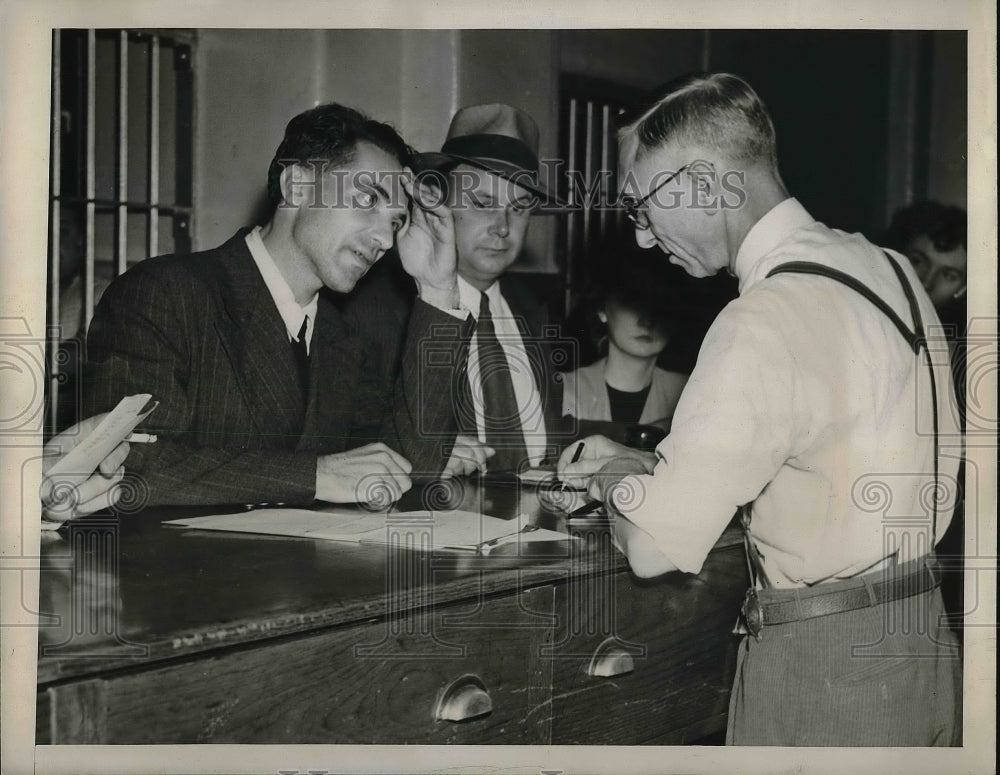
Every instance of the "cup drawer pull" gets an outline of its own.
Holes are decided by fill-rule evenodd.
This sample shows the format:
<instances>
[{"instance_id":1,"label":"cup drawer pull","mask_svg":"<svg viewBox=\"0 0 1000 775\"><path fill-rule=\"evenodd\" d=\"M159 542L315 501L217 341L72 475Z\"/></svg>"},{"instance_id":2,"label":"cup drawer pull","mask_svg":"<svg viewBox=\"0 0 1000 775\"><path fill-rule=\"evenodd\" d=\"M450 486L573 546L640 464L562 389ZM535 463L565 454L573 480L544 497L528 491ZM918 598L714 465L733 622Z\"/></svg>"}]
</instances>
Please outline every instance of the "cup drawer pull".
<instances>
[{"instance_id":1,"label":"cup drawer pull","mask_svg":"<svg viewBox=\"0 0 1000 775\"><path fill-rule=\"evenodd\" d=\"M435 720L457 722L469 720L491 714L493 707L492 700L482 681L474 675L465 675L455 680L444 689L439 698L434 711Z\"/></svg>"},{"instance_id":2,"label":"cup drawer pull","mask_svg":"<svg viewBox=\"0 0 1000 775\"><path fill-rule=\"evenodd\" d=\"M595 651L587 668L587 675L597 677L612 677L627 674L634 671L634 659L614 638L609 638L601 643Z\"/></svg>"}]
</instances>

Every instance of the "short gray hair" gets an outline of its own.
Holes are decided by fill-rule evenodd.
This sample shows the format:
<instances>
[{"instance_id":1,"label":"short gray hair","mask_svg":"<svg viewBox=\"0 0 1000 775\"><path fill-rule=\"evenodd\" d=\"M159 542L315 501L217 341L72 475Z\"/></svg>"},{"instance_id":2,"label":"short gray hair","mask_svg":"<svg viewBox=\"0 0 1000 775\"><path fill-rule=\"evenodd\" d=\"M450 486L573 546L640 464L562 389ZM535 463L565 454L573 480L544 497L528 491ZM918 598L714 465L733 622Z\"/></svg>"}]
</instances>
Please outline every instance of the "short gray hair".
<instances>
[{"instance_id":1,"label":"short gray hair","mask_svg":"<svg viewBox=\"0 0 1000 775\"><path fill-rule=\"evenodd\" d=\"M684 76L670 83L664 96L632 123L619 130L619 141L623 146L627 143L635 144L638 154L672 143L702 146L719 152L731 161L747 163L766 163L777 172L777 159L774 127L768 110L754 90L739 77L725 72Z\"/></svg>"}]
</instances>

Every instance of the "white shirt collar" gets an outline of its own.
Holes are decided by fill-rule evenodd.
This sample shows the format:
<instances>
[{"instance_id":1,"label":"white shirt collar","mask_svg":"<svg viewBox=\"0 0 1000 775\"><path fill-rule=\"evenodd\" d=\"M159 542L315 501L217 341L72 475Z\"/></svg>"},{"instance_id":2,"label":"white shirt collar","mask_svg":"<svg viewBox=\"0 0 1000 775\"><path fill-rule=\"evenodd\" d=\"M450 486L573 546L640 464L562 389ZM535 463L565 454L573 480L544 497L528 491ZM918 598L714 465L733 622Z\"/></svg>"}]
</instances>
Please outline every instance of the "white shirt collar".
<instances>
[{"instance_id":1,"label":"white shirt collar","mask_svg":"<svg viewBox=\"0 0 1000 775\"><path fill-rule=\"evenodd\" d=\"M491 315L495 315L502 309L500 305L502 298L498 279L482 293L460 275L457 275L460 305L469 311L474 319L478 320L482 294L485 293L489 298L491 311Z\"/></svg>"},{"instance_id":2,"label":"white shirt collar","mask_svg":"<svg viewBox=\"0 0 1000 775\"><path fill-rule=\"evenodd\" d=\"M290 340L297 340L304 316L308 316L309 321L306 332L307 349L311 342L318 306L318 293L304 306L300 306L295 300L293 292L270 255L262 240L259 225L246 235L246 243L270 294L285 324Z\"/></svg>"},{"instance_id":3,"label":"white shirt collar","mask_svg":"<svg viewBox=\"0 0 1000 775\"><path fill-rule=\"evenodd\" d=\"M769 211L750 229L739 248L734 264L734 272L738 279L741 292L757 263L796 230L814 224L815 220L793 196L777 204Z\"/></svg>"}]
</instances>

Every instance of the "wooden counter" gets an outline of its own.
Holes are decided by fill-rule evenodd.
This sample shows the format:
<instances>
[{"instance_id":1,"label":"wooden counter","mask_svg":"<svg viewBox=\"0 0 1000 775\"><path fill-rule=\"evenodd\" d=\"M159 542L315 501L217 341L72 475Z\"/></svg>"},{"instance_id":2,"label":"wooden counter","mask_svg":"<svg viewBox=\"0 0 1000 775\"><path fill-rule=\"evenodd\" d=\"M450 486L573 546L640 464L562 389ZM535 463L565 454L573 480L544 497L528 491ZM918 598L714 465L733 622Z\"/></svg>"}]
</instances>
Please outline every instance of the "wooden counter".
<instances>
[{"instance_id":1,"label":"wooden counter","mask_svg":"<svg viewBox=\"0 0 1000 775\"><path fill-rule=\"evenodd\" d=\"M136 515L78 520L43 541L40 608L44 620L39 636L37 743L351 743L672 744L690 742L724 727L737 641L731 632L746 585L745 564L737 531L727 530L697 577L674 573L650 582L636 580L601 528L578 531L581 541L503 546L487 557L194 530L161 524L197 511L159 508ZM399 505L400 510L453 507L509 518L525 513L542 526L566 531L565 523L530 487L463 480L415 488ZM420 542L421 525L398 527L400 540ZM441 718L443 707L471 717L464 720Z\"/></svg>"}]
</instances>

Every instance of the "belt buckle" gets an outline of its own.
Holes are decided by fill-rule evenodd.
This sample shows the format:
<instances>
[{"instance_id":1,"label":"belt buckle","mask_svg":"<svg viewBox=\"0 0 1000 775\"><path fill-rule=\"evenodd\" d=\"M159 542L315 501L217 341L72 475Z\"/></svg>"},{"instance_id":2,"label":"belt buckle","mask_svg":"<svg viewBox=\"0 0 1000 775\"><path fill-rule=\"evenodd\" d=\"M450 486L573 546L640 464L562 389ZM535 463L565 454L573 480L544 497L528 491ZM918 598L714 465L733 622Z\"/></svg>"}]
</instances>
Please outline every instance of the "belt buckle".
<instances>
[{"instance_id":1,"label":"belt buckle","mask_svg":"<svg viewBox=\"0 0 1000 775\"><path fill-rule=\"evenodd\" d=\"M747 591L741 607L741 612L746 629L756 640L760 641L764 623L763 610L755 587L750 587Z\"/></svg>"}]
</instances>

